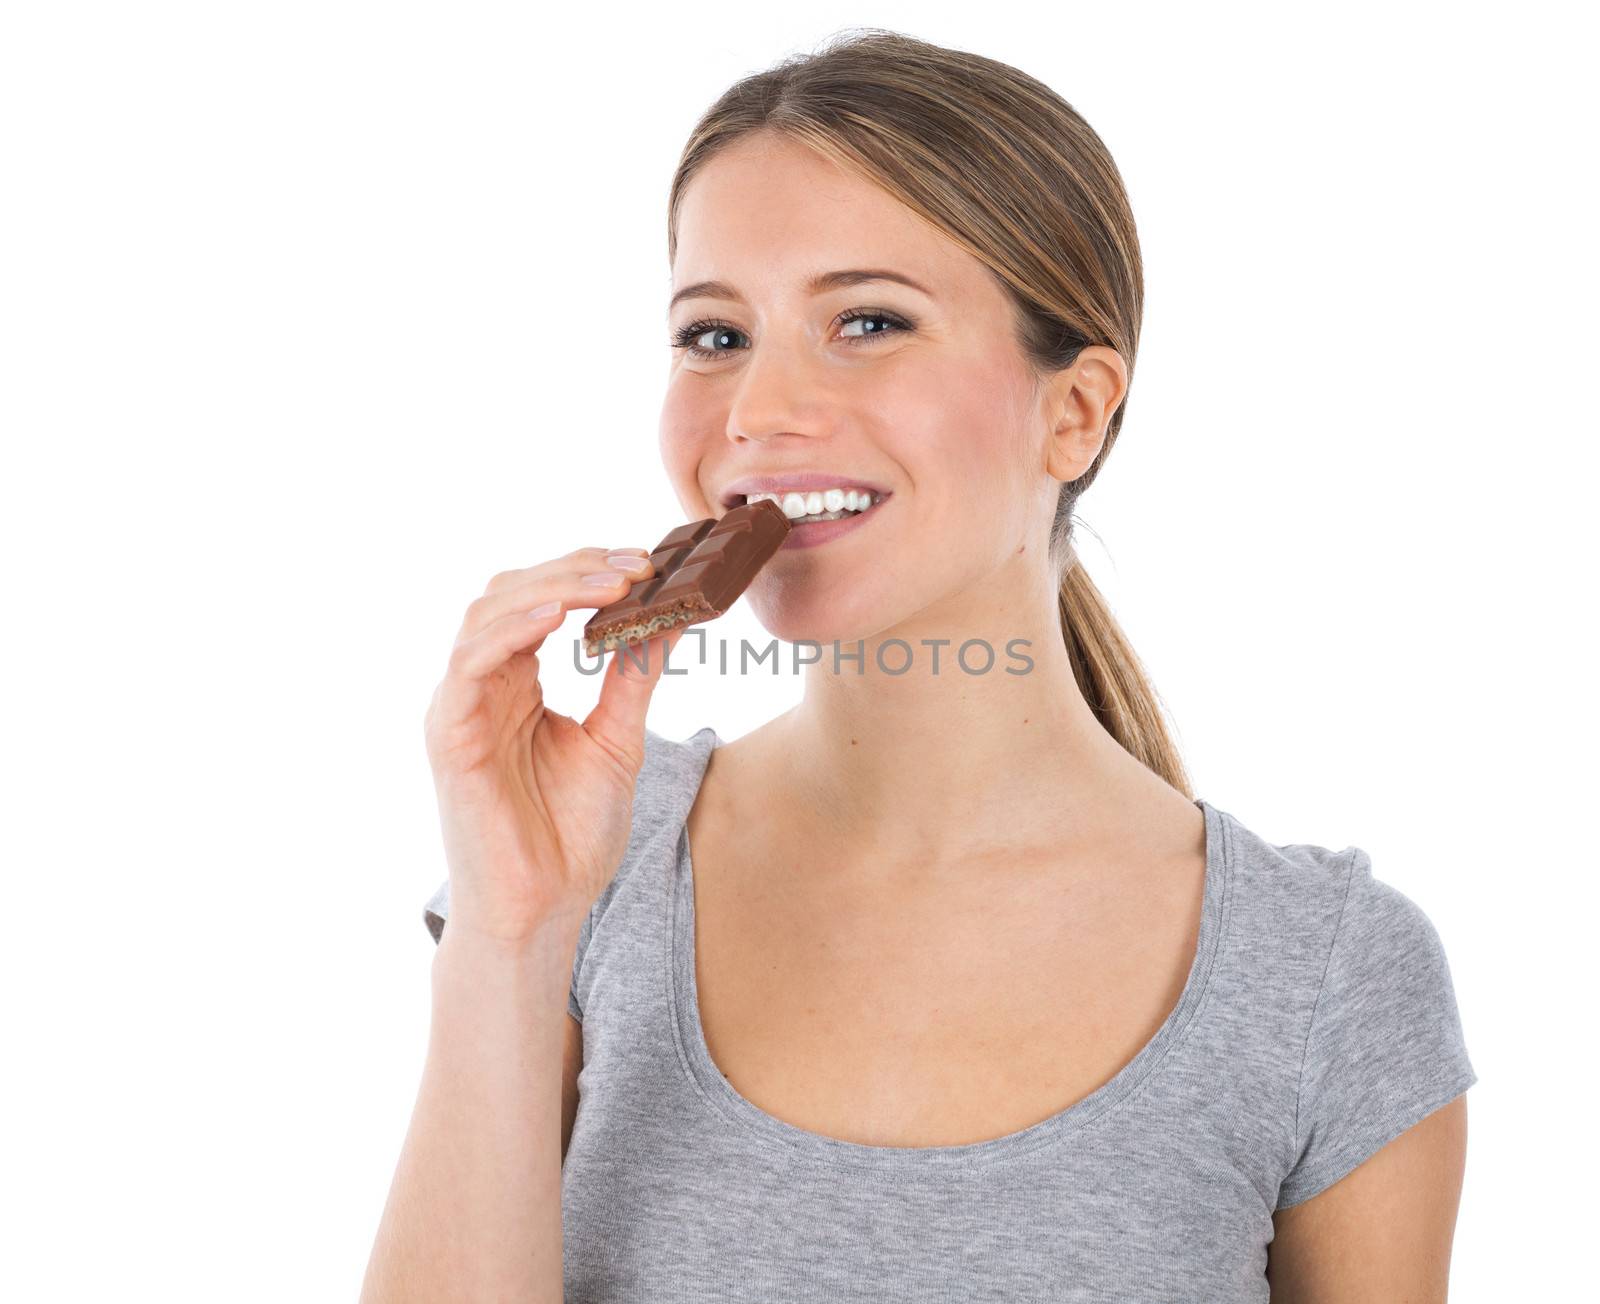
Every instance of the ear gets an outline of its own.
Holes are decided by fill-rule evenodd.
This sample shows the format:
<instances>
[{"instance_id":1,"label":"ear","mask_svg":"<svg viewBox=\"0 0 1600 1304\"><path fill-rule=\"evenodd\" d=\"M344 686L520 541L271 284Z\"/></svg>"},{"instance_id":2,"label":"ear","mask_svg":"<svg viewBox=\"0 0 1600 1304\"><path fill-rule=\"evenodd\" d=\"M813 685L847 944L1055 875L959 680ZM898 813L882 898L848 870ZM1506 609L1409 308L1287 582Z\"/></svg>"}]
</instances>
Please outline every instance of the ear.
<instances>
[{"instance_id":1,"label":"ear","mask_svg":"<svg viewBox=\"0 0 1600 1304\"><path fill-rule=\"evenodd\" d=\"M1049 422L1046 449L1046 468L1052 477L1063 482L1073 481L1089 469L1104 443L1109 422L1127 390L1127 366L1116 350L1103 346L1088 346L1081 350L1073 365L1054 374L1045 383L1042 401Z\"/></svg>"}]
</instances>

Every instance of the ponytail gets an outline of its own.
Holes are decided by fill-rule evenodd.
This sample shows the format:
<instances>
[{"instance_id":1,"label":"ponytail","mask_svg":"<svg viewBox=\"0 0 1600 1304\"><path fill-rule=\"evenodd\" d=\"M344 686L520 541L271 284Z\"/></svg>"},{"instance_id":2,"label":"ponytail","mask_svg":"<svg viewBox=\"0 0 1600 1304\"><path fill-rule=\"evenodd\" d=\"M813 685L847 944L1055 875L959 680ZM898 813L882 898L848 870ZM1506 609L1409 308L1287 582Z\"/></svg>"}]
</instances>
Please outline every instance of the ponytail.
<instances>
[{"instance_id":1,"label":"ponytail","mask_svg":"<svg viewBox=\"0 0 1600 1304\"><path fill-rule=\"evenodd\" d=\"M1085 700L1103 727L1133 756L1191 800L1194 796L1182 759L1167 730L1159 698L1134 651L1074 549L1069 547L1068 565L1060 587L1058 602L1060 622L1074 676Z\"/></svg>"}]
</instances>

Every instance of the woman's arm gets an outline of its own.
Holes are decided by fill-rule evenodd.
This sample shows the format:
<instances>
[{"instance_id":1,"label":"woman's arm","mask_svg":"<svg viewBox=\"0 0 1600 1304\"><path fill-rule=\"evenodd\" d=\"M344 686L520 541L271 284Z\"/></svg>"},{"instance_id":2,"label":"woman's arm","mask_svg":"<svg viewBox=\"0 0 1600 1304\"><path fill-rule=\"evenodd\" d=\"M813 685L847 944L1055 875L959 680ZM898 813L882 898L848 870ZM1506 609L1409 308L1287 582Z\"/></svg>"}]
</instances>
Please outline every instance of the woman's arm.
<instances>
[{"instance_id":1,"label":"woman's arm","mask_svg":"<svg viewBox=\"0 0 1600 1304\"><path fill-rule=\"evenodd\" d=\"M1400 1135L1321 1193L1274 1215L1275 1235L1269 1246L1267 1273L1272 1304L1351 1304L1373 1300L1404 1300L1414 1304L1442 1304L1447 1298L1450 1257L1464 1174L1467 1138L1466 1095L1462 1094Z\"/></svg>"},{"instance_id":2,"label":"woman's arm","mask_svg":"<svg viewBox=\"0 0 1600 1304\"><path fill-rule=\"evenodd\" d=\"M360 1304L517 1299L532 1304L560 1304L563 1292L561 1174L565 1132L564 1067L570 1022L567 1004L581 918L563 915L523 942L501 942L450 923L433 957L431 1033L419 1093L365 1276Z\"/></svg>"}]
</instances>

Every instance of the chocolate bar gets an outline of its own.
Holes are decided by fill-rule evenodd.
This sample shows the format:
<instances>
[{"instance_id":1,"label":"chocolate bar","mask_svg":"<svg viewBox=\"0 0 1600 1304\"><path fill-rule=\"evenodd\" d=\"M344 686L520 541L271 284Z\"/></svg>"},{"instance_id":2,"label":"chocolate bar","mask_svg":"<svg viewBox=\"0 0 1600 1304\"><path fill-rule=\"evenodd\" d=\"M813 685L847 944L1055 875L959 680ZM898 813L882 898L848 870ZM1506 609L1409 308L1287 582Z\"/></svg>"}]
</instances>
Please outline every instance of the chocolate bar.
<instances>
[{"instance_id":1,"label":"chocolate bar","mask_svg":"<svg viewBox=\"0 0 1600 1304\"><path fill-rule=\"evenodd\" d=\"M632 584L625 596L594 612L583 631L583 648L590 657L622 645L641 642L673 629L707 621L725 613L784 542L792 524L774 500L764 499L732 508L721 519L709 518L682 525L669 532L649 555L656 573Z\"/></svg>"}]
</instances>

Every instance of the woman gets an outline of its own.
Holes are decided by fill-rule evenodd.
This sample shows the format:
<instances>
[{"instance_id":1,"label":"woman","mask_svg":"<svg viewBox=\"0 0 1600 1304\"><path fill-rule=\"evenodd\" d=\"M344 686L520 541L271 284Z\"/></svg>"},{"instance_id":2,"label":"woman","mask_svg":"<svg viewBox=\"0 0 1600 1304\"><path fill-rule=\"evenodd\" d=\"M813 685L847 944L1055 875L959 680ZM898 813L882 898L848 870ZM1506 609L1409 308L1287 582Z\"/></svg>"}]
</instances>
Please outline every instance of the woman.
<instances>
[{"instance_id":1,"label":"woman","mask_svg":"<svg viewBox=\"0 0 1600 1304\"><path fill-rule=\"evenodd\" d=\"M706 729L680 743L645 730L646 706L676 633L608 666L597 707L581 724L543 705L535 654L568 613L606 605L652 569L646 548L586 549L495 577L470 608L427 722L451 877L427 907L436 940L433 1033L417 1108L370 1265L364 1299L779 1300L1313 1300L1443 1297L1465 1153L1465 1090L1474 1082L1439 937L1419 907L1376 878L1361 849L1270 844L1192 793L1149 684L1071 548L1072 509L1117 440L1138 340L1143 285L1135 229L1118 173L1097 136L1062 99L1012 67L873 30L736 84L705 116L685 151L668 205L674 362L663 412L661 450L686 517L718 516L753 492L779 493L793 532L748 591L761 623L778 638L822 644L799 706L733 743Z\"/></svg>"}]
</instances>

